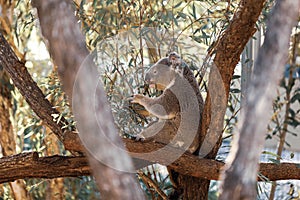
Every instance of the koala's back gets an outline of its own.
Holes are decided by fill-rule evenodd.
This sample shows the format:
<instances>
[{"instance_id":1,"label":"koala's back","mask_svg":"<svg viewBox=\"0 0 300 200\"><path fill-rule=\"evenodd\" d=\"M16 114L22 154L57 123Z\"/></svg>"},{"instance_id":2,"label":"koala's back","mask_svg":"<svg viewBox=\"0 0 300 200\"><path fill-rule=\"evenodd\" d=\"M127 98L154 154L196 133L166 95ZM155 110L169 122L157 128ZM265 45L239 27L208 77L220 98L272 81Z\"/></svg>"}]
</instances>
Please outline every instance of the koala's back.
<instances>
[{"instance_id":1,"label":"koala's back","mask_svg":"<svg viewBox=\"0 0 300 200\"><path fill-rule=\"evenodd\" d=\"M199 91L199 86L195 77L192 71L187 67L183 67L183 73L182 71L184 78L185 76L185 78L190 84L193 88L196 95L198 99L199 105L201 109L200 110L201 113L203 110L204 103L203 100L200 90Z\"/></svg>"},{"instance_id":2,"label":"koala's back","mask_svg":"<svg viewBox=\"0 0 300 200\"><path fill-rule=\"evenodd\" d=\"M194 103L196 102L191 102L191 97L195 95L197 99L197 103L199 111L199 115L202 113L204 105L203 99L196 79L192 71L186 66L179 69L177 76L174 83L165 89L164 93L162 94L166 96L166 99L172 99L171 103L170 101L165 102L165 106L169 104L171 104L175 107L178 112L182 112L184 111L181 107L180 109L180 104L178 101L178 97L182 95L182 100L183 100L187 101L184 103ZM187 89L190 89L186 87L191 87L193 91ZM173 90L177 91L175 95Z\"/></svg>"},{"instance_id":3,"label":"koala's back","mask_svg":"<svg viewBox=\"0 0 300 200\"><path fill-rule=\"evenodd\" d=\"M173 83L168 86L160 97L161 101L157 102L164 107L169 116L172 112L175 117L172 119L167 121L162 131L156 135L155 140L164 143L168 144L173 142L175 146L180 146L185 149L189 150L192 153L198 150L199 144L199 140L201 121L201 114L203 110L203 99L198 87L198 84L192 72L188 67L184 67L181 72L178 72L175 77Z\"/></svg>"}]
</instances>

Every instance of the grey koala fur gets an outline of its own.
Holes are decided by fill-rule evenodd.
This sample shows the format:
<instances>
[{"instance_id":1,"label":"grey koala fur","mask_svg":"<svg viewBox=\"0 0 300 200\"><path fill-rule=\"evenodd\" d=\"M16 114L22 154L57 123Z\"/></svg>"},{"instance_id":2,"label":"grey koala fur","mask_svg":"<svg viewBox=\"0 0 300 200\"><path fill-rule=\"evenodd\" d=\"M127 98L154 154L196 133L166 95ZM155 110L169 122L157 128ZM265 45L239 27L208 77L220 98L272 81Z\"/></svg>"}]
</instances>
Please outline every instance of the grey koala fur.
<instances>
[{"instance_id":1,"label":"grey koala fur","mask_svg":"<svg viewBox=\"0 0 300 200\"><path fill-rule=\"evenodd\" d=\"M162 58L147 71L144 80L150 84L154 84L163 89L163 93L159 97L151 98L138 94L134 95L132 99L132 103L137 103L145 107L146 110L151 114L157 117L159 120L148 127L139 134L137 138L145 141L152 140L166 144L170 144L174 146L182 148L192 153L199 150L199 138L201 123L201 116L203 109L203 101L202 96L199 90L197 82L193 74L186 64L177 53L170 53L168 57Z\"/></svg>"}]
</instances>

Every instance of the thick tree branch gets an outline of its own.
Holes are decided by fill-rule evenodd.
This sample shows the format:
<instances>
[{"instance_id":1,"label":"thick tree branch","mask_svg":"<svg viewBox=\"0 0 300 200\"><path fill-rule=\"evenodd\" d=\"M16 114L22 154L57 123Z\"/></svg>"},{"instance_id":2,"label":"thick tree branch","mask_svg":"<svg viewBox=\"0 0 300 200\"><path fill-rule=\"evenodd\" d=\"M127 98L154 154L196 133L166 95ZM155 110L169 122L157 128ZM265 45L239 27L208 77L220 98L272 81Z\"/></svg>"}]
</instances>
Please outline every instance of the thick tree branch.
<instances>
[{"instance_id":1,"label":"thick tree branch","mask_svg":"<svg viewBox=\"0 0 300 200\"><path fill-rule=\"evenodd\" d=\"M207 149L212 150L211 154L206 157L210 158L214 158L218 150L221 143L221 137L223 129L224 118L230 89L230 85L235 68L240 60L240 56L249 40L256 31L255 24L257 21L263 8L263 6L266 0L254 0L250 1L246 0L241 0L239 6L232 19L227 29L219 37L211 49L209 54L213 54L215 55L209 76L208 93L205 104L202 120L202 138L205 142L201 145L206 154Z\"/></svg>"},{"instance_id":2,"label":"thick tree branch","mask_svg":"<svg viewBox=\"0 0 300 200\"><path fill-rule=\"evenodd\" d=\"M61 156L57 155L48 157L39 157L37 152L33 152L31 153L24 153L6 157L0 158L0 183L10 182L18 179L33 178L46 178L48 179L60 177L74 177L92 175L87 160L85 156L77 157ZM200 159L197 157L190 154L185 154L179 160L170 165L173 169L180 170L181 173L193 176L199 178L205 178L211 180L218 180L219 174L224 166L224 163L213 160L205 159ZM272 164L274 163L260 163L260 173L271 181L276 180L300 179L300 164L290 163ZM146 150L148 146L153 146L153 144L146 144ZM158 143L158 148L161 147ZM156 161L153 158L152 161Z\"/></svg>"},{"instance_id":3,"label":"thick tree branch","mask_svg":"<svg viewBox=\"0 0 300 200\"><path fill-rule=\"evenodd\" d=\"M196 156L189 153L184 153L182 156L172 163L169 167L175 170L180 173L200 178L204 178L208 180L218 180L221 171L225 163L211 159L202 159ZM173 148L169 151L164 151L160 157L151 157L151 155L145 153L154 151L158 149L162 150L164 145L159 143L149 142L145 143L137 142L127 139L123 139L124 143L125 143L130 155L133 157L149 161L154 163L158 163L163 165L168 162L168 156L175 153L180 150ZM271 180L277 180L298 179L300 176L300 163L284 163L280 164L268 163L260 163L260 173L264 176Z\"/></svg>"},{"instance_id":4,"label":"thick tree branch","mask_svg":"<svg viewBox=\"0 0 300 200\"><path fill-rule=\"evenodd\" d=\"M37 152L32 153L24 153L6 157L0 158L0 183L10 182L18 179L31 178L46 178L69 177L74 177L81 176L90 175L90 168L87 161L85 157L71 157L61 156L39 157Z\"/></svg>"}]
</instances>

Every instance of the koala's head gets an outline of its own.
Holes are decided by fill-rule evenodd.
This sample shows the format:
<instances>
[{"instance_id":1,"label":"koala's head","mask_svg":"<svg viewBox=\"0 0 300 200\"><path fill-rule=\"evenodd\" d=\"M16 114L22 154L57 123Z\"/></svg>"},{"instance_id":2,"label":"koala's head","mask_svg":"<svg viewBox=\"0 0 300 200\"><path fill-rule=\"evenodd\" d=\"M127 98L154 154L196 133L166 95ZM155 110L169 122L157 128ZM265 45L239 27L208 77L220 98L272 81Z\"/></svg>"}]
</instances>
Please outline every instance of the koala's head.
<instances>
[{"instance_id":1,"label":"koala's head","mask_svg":"<svg viewBox=\"0 0 300 200\"><path fill-rule=\"evenodd\" d=\"M145 80L150 86L150 87L154 84L155 84L157 88L163 89L167 87L172 81L175 77L176 72L175 72L174 68L170 67L169 59L167 57L161 59L155 64L147 71L145 76Z\"/></svg>"}]
</instances>

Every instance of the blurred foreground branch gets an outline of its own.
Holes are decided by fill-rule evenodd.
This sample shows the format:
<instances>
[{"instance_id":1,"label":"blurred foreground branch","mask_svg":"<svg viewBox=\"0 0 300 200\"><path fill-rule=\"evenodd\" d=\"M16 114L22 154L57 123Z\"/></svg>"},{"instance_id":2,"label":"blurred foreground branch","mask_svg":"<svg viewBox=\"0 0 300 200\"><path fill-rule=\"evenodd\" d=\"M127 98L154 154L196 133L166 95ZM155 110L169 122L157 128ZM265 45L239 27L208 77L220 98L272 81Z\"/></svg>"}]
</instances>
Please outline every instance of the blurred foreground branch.
<instances>
[{"instance_id":1,"label":"blurred foreground branch","mask_svg":"<svg viewBox=\"0 0 300 200\"><path fill-rule=\"evenodd\" d=\"M268 122L271 117L271 111L272 101L276 95L275 90L284 71L284 67L288 59L289 42L293 27L296 26L299 15L300 5L300 0L280 0L276 2L267 24L267 29L264 42L258 53L258 57L255 63L254 68L253 77L249 86L249 92L246 99L244 110L239 121L237 133L235 135L235 141L232 146L231 151L229 156L230 160L224 175L224 181L222 187L223 191L219 200L236 199L255 199L257 194L256 186L256 177L258 169L258 163L265 140L264 134L267 129Z\"/></svg>"}]
</instances>

